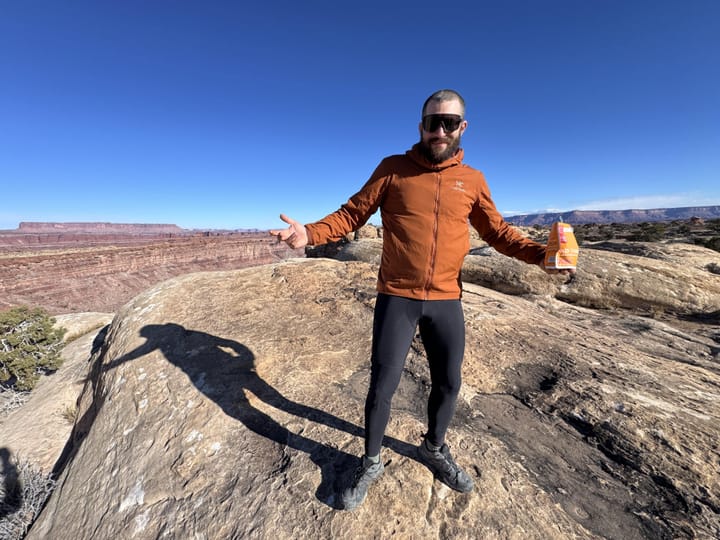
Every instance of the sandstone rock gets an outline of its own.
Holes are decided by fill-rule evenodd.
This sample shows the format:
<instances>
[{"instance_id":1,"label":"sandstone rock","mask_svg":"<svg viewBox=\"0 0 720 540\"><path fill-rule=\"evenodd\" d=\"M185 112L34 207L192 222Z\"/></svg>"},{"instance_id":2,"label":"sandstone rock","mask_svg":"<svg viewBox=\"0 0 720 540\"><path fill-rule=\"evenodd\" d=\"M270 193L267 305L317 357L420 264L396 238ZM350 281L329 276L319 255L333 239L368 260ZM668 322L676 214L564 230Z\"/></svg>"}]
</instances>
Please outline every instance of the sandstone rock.
<instances>
[{"instance_id":1,"label":"sandstone rock","mask_svg":"<svg viewBox=\"0 0 720 540\"><path fill-rule=\"evenodd\" d=\"M376 266L380 265L382 253L382 240L372 239L365 239L342 245L340 250L334 256L337 260L346 261L358 261L371 263Z\"/></svg>"},{"instance_id":2,"label":"sandstone rock","mask_svg":"<svg viewBox=\"0 0 720 540\"><path fill-rule=\"evenodd\" d=\"M88 222L80 223L25 222L20 222L19 229L0 231L0 253L6 252L68 247L85 247L103 245L140 245L169 239L194 235L194 231L185 230L175 225L167 224L125 224Z\"/></svg>"},{"instance_id":3,"label":"sandstone rock","mask_svg":"<svg viewBox=\"0 0 720 540\"><path fill-rule=\"evenodd\" d=\"M711 313L720 309L720 279L713 269L713 261L718 261L718 253L706 248L687 244L623 243L604 242L595 247L582 247L576 278L571 282L563 275L549 276L538 267L503 255L487 245L472 249L465 260L462 271L462 281L478 284L512 295L548 295L583 306L599 308L620 308L648 313L662 313L666 311L678 314L694 315ZM338 260L348 261L353 260L379 264L382 250L381 240L364 239L354 242L338 244L335 250L323 253Z\"/></svg>"},{"instance_id":4,"label":"sandstone rock","mask_svg":"<svg viewBox=\"0 0 720 540\"><path fill-rule=\"evenodd\" d=\"M241 234L224 236L185 236L163 240L144 241L138 236L130 237L131 245L97 246L58 250L0 254L0 309L15 305L42 306L53 314L75 312L100 311L115 311L138 293L163 280L194 271L235 269L272 262L302 255L302 250L291 250L284 244L279 244L267 234L253 236Z\"/></svg>"},{"instance_id":5,"label":"sandstone rock","mask_svg":"<svg viewBox=\"0 0 720 540\"><path fill-rule=\"evenodd\" d=\"M114 315L110 313L85 312L81 313L62 314L54 316L56 328L57 327L66 329L63 338L66 345L63 352L67 360L74 361L69 345L77 340L78 338L87 336L94 339L97 335L97 332L110 323ZM89 359L91 349L83 350L81 346L77 348L80 349L81 355L85 355L85 360Z\"/></svg>"},{"instance_id":6,"label":"sandstone rock","mask_svg":"<svg viewBox=\"0 0 720 540\"><path fill-rule=\"evenodd\" d=\"M62 451L70 436L77 409L76 401L86 382L90 357L94 341L100 329L111 322L113 315L102 313L83 313L56 317L58 326L66 328L65 339L67 343L62 352L63 364L55 373L41 377L35 389L22 407L13 411L5 418L0 418L0 446L7 449L14 460L22 459L32 463L46 473L50 473L61 455Z\"/></svg>"},{"instance_id":7,"label":"sandstone rock","mask_svg":"<svg viewBox=\"0 0 720 540\"><path fill-rule=\"evenodd\" d=\"M555 295L558 291L560 285L568 279L560 276L549 276L538 267L508 257L499 253L493 248L486 246L479 248L473 249L465 259L462 270L461 275L463 281L480 285L508 294L517 295L531 294L542 295Z\"/></svg>"},{"instance_id":8,"label":"sandstone rock","mask_svg":"<svg viewBox=\"0 0 720 540\"><path fill-rule=\"evenodd\" d=\"M370 333L377 266L323 259L298 259L239 271L195 274L174 278L144 292L120 310L93 361L59 485L27 538L318 538L713 538L720 534L717 428L720 417L720 376L717 341L681 332L661 322L569 305L546 295L511 296L467 283L464 299L467 333L464 385L448 440L459 463L467 468L477 483L473 494L458 494L439 484L413 454L425 425L424 413L429 377L421 345L413 343L396 399L383 453L386 471L357 512L338 511L338 493L362 448L362 412L369 372Z\"/></svg>"},{"instance_id":9,"label":"sandstone rock","mask_svg":"<svg viewBox=\"0 0 720 540\"><path fill-rule=\"evenodd\" d=\"M381 238L381 233L382 229L371 224L366 224L355 232L354 236L354 240Z\"/></svg>"},{"instance_id":10,"label":"sandstone rock","mask_svg":"<svg viewBox=\"0 0 720 540\"><path fill-rule=\"evenodd\" d=\"M168 233L179 234L186 231L174 224L158 224L90 222L21 222L17 230L24 233L31 232L39 233L56 232L88 232L92 233L103 232L108 232L130 234L149 234Z\"/></svg>"},{"instance_id":11,"label":"sandstone rock","mask_svg":"<svg viewBox=\"0 0 720 540\"><path fill-rule=\"evenodd\" d=\"M684 244L638 244L632 248L643 256L616 253L600 249L582 248L576 278L570 285L562 275L547 279L544 272L538 268L504 256L488 248L481 251L481 255L468 255L463 268L463 280L487 286L512 294L549 294L567 301L590 307L635 309L646 312L665 311L688 314L712 312L720 308L720 279L706 267L718 254L710 249Z\"/></svg>"}]
</instances>

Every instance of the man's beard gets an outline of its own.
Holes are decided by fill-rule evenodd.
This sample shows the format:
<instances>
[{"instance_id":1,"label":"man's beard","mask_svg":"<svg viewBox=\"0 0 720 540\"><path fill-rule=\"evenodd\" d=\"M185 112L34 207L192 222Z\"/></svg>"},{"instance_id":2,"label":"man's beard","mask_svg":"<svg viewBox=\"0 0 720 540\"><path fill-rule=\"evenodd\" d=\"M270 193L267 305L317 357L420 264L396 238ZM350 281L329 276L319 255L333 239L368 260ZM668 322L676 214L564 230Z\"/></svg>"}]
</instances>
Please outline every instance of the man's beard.
<instances>
[{"instance_id":1,"label":"man's beard","mask_svg":"<svg viewBox=\"0 0 720 540\"><path fill-rule=\"evenodd\" d=\"M460 145L460 136L454 137L446 137L442 138L438 137L433 138L426 142L421 139L420 144L420 149L423 156L431 163L436 165L445 161L455 155ZM442 141L447 143L445 150L441 151L434 149L431 143L441 138Z\"/></svg>"}]
</instances>

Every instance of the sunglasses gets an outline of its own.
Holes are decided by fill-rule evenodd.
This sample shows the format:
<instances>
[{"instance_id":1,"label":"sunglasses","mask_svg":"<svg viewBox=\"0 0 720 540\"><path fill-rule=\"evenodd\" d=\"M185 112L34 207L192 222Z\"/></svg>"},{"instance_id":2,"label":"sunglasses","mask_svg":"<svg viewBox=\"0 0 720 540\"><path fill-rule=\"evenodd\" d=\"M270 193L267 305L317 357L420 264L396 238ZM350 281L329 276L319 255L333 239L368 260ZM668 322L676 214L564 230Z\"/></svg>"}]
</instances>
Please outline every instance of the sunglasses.
<instances>
[{"instance_id":1,"label":"sunglasses","mask_svg":"<svg viewBox=\"0 0 720 540\"><path fill-rule=\"evenodd\" d=\"M422 126L423 130L429 133L435 132L441 125L446 133L453 132L459 128L463 120L463 119L460 115L448 114L430 114L422 118Z\"/></svg>"}]
</instances>

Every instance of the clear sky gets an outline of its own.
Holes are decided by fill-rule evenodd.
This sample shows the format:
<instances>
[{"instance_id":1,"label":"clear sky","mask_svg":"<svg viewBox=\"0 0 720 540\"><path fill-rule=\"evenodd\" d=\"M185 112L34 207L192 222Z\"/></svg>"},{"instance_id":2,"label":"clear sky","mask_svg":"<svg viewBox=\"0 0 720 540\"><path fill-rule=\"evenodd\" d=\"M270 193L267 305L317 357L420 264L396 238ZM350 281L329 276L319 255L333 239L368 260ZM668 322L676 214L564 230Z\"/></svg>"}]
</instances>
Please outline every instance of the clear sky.
<instances>
[{"instance_id":1,"label":"clear sky","mask_svg":"<svg viewBox=\"0 0 720 540\"><path fill-rule=\"evenodd\" d=\"M269 228L281 226L280 211L306 223L335 210L362 186L383 156L404 152L417 141L421 104L432 91L451 87L466 97L469 126L462 143L466 162L484 172L499 210L507 215L553 210L650 208L720 204L720 0L605 0L335 1L10 0L0 3L0 229L14 229L20 221L92 221L172 223L188 228Z\"/></svg>"}]
</instances>

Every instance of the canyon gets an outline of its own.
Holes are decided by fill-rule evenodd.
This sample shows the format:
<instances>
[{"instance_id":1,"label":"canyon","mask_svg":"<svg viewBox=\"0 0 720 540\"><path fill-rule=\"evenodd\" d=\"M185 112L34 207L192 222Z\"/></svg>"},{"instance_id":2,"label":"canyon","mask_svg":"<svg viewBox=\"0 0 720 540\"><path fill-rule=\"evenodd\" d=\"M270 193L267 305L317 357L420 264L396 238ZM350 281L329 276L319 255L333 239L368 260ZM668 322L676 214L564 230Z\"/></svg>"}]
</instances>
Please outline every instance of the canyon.
<instances>
[{"instance_id":1,"label":"canyon","mask_svg":"<svg viewBox=\"0 0 720 540\"><path fill-rule=\"evenodd\" d=\"M164 279L196 271L237 269L272 262L303 254L278 243L265 232L249 231L187 231L173 225L73 224L48 224L23 224L15 231L1 231L0 236L0 309L18 305L40 306L54 314L91 311L100 312L115 311L139 292Z\"/></svg>"}]
</instances>

